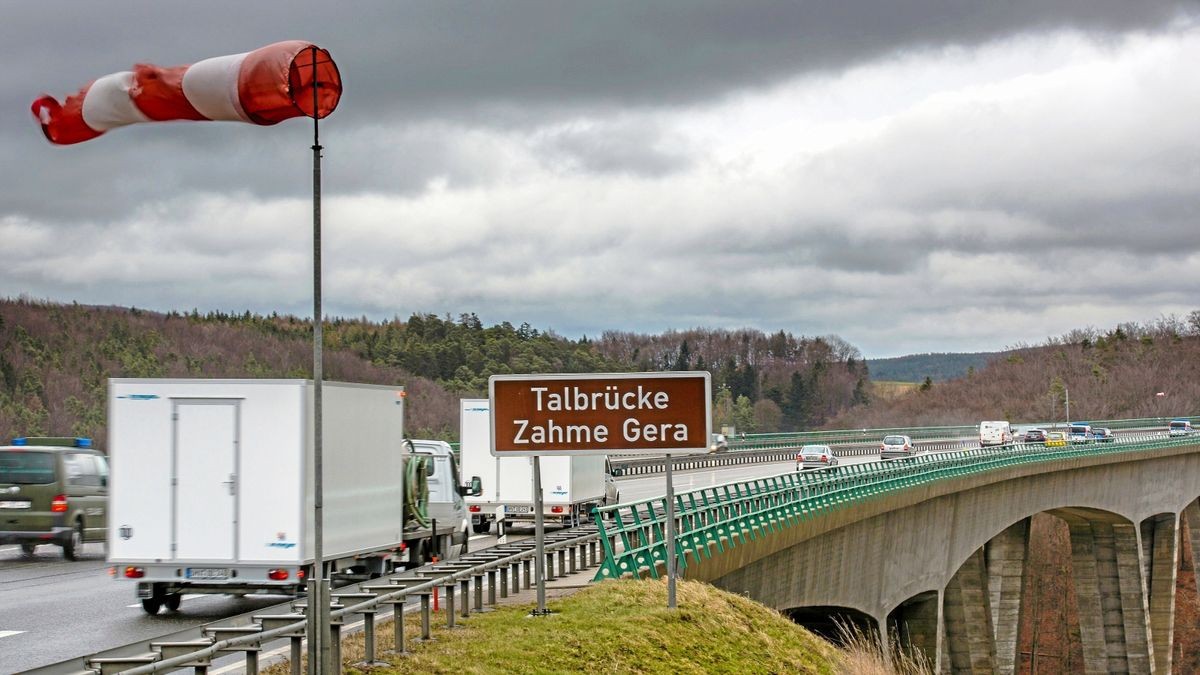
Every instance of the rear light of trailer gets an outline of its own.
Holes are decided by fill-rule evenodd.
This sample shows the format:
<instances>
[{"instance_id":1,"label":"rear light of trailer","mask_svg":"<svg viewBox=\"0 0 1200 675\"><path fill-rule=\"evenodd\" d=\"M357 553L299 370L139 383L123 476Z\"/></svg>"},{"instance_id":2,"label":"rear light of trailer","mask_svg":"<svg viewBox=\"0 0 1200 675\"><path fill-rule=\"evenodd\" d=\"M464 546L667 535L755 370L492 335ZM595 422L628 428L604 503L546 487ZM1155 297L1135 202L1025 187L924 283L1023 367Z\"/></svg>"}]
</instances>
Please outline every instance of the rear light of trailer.
<instances>
[{"instance_id":1,"label":"rear light of trailer","mask_svg":"<svg viewBox=\"0 0 1200 675\"><path fill-rule=\"evenodd\" d=\"M561 506L554 506L550 509L552 513L559 514L563 513L563 507Z\"/></svg>"},{"instance_id":2,"label":"rear light of trailer","mask_svg":"<svg viewBox=\"0 0 1200 675\"><path fill-rule=\"evenodd\" d=\"M68 501L66 495L60 494L54 497L51 503L51 512L58 513L64 513L68 511Z\"/></svg>"},{"instance_id":3,"label":"rear light of trailer","mask_svg":"<svg viewBox=\"0 0 1200 675\"><path fill-rule=\"evenodd\" d=\"M124 568L124 574L125 578L138 579L145 577L145 572L144 568L133 566L128 566Z\"/></svg>"},{"instance_id":4,"label":"rear light of trailer","mask_svg":"<svg viewBox=\"0 0 1200 675\"><path fill-rule=\"evenodd\" d=\"M473 513L476 513L481 512L481 506L479 505L470 505L469 507L469 511Z\"/></svg>"},{"instance_id":5,"label":"rear light of trailer","mask_svg":"<svg viewBox=\"0 0 1200 675\"><path fill-rule=\"evenodd\" d=\"M281 568L270 569L268 573L268 578L272 580L279 581L287 580L289 578L289 574L288 570Z\"/></svg>"}]
</instances>

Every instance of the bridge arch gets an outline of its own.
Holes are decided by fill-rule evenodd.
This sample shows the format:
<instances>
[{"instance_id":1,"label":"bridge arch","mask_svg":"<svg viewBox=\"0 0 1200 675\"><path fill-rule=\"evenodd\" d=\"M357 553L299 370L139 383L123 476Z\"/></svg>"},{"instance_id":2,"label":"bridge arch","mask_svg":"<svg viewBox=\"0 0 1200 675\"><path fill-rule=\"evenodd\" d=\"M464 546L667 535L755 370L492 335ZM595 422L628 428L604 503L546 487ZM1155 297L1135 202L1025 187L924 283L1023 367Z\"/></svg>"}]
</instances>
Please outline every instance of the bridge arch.
<instances>
[{"instance_id":1,"label":"bridge arch","mask_svg":"<svg viewBox=\"0 0 1200 675\"><path fill-rule=\"evenodd\" d=\"M899 609L910 614L936 592L943 622L951 610L989 617L975 636L944 633L934 654L949 665L978 662L978 651L969 645L989 639L997 672L1013 672L1030 517L1043 511L1066 521L1071 532L1076 590L1080 594L1081 614L1090 614L1084 660L1093 672L1148 672L1152 660L1159 672L1169 672L1171 620L1167 611L1171 562L1177 555L1179 513L1186 508L1196 512L1188 527L1200 538L1200 508L1195 497L1200 480L1200 455L1192 446L1123 454L1084 456L944 480L873 497L779 531L750 545L690 566L685 574L752 597L776 608L819 607L854 607L884 623ZM1124 634L1106 641L1106 630Z\"/></svg>"}]
</instances>

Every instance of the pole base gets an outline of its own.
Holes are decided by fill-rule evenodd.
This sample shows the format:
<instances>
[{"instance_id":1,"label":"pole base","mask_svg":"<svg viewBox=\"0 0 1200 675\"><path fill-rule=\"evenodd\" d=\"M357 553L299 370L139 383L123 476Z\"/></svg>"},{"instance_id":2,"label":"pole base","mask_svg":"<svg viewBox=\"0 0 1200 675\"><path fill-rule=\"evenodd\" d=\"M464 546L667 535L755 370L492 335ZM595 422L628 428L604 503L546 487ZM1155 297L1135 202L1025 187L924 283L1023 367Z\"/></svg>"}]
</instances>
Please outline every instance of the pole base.
<instances>
[{"instance_id":1,"label":"pole base","mask_svg":"<svg viewBox=\"0 0 1200 675\"><path fill-rule=\"evenodd\" d=\"M552 610L548 609L538 610L540 609L533 609L527 617L535 617L548 616L554 613Z\"/></svg>"}]
</instances>

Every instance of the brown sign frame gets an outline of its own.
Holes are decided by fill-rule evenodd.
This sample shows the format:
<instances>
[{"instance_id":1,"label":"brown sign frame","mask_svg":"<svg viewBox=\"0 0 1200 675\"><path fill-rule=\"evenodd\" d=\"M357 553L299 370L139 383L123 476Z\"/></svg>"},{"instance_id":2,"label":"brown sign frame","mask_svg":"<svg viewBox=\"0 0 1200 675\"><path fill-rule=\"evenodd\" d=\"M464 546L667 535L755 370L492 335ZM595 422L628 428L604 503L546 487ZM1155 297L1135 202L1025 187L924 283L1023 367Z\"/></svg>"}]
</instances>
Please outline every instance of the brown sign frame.
<instances>
[{"instance_id":1,"label":"brown sign frame","mask_svg":"<svg viewBox=\"0 0 1200 675\"><path fill-rule=\"evenodd\" d=\"M708 371L681 371L677 372L494 375L489 378L489 399L492 455L497 457L586 455L687 454L707 451L710 443L712 410L711 375ZM678 440L679 424L686 430L687 440ZM518 448L517 438L523 438L530 448ZM642 442L634 443L627 441L631 432ZM504 437L498 432L498 424L507 425ZM605 428L604 441L598 441L600 427ZM702 405L693 397L703 395ZM582 411L577 404L587 406Z\"/></svg>"}]
</instances>

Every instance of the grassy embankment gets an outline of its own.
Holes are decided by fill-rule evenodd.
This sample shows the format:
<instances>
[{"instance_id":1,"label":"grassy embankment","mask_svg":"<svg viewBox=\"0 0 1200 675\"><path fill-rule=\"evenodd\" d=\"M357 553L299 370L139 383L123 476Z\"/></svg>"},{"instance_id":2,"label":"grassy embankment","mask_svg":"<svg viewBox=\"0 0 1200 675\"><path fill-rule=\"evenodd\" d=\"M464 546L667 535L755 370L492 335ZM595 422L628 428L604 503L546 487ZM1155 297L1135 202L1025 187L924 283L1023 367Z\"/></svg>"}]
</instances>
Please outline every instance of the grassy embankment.
<instances>
[{"instance_id":1,"label":"grassy embankment","mask_svg":"<svg viewBox=\"0 0 1200 675\"><path fill-rule=\"evenodd\" d=\"M378 627L378 651L393 666L371 668L370 673L731 673L887 673L870 655L841 651L769 608L706 584L681 580L678 584L676 611L667 610L665 582L614 581L597 584L547 604L553 614L540 618L528 617L533 605L509 605L461 620L453 631L445 629L444 614L436 615L433 642L423 643L411 639L419 634L419 615L406 616L406 635L410 653L400 657L384 652L393 646L390 620ZM364 672L351 665L364 659L362 633L346 638L342 651L348 672ZM277 664L264 671L276 675L288 672L286 664Z\"/></svg>"}]
</instances>

